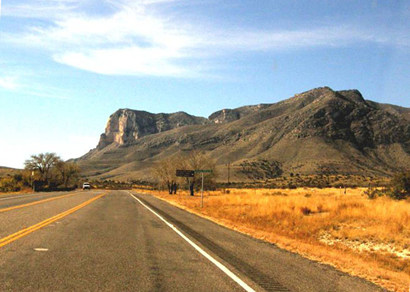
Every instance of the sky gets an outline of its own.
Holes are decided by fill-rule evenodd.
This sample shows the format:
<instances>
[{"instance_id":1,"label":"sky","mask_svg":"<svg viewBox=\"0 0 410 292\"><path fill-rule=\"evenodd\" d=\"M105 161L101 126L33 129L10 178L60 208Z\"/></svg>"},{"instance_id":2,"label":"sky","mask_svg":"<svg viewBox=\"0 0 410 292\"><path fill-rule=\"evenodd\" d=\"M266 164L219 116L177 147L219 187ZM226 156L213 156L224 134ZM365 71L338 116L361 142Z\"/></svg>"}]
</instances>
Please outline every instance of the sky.
<instances>
[{"instance_id":1,"label":"sky","mask_svg":"<svg viewBox=\"0 0 410 292\"><path fill-rule=\"evenodd\" d=\"M0 0L0 165L21 168L31 155L46 152L55 152L64 159L79 157L95 147L110 115L120 108L128 108L156 113L184 111L191 114L206 117L217 110L261 103L274 103L313 88L327 86L335 90L358 89L366 99L410 107L410 1L320 0L225 0Z\"/></svg>"}]
</instances>

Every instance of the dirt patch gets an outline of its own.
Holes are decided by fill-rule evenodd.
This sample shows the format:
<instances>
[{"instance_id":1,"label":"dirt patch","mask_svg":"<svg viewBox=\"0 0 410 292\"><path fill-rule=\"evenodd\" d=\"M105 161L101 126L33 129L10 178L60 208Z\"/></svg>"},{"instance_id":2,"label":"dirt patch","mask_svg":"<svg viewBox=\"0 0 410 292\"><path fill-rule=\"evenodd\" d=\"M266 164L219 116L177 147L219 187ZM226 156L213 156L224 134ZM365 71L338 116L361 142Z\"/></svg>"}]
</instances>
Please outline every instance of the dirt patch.
<instances>
[{"instance_id":1,"label":"dirt patch","mask_svg":"<svg viewBox=\"0 0 410 292\"><path fill-rule=\"evenodd\" d=\"M393 243L389 244L377 242L367 241L362 241L358 239L354 240L337 238L334 237L330 234L325 232L319 237L319 241L329 246L332 246L336 244L340 244L345 246L353 250L360 252L379 253L384 254L388 254L396 256L405 260L410 258L410 250L394 244Z\"/></svg>"}]
</instances>

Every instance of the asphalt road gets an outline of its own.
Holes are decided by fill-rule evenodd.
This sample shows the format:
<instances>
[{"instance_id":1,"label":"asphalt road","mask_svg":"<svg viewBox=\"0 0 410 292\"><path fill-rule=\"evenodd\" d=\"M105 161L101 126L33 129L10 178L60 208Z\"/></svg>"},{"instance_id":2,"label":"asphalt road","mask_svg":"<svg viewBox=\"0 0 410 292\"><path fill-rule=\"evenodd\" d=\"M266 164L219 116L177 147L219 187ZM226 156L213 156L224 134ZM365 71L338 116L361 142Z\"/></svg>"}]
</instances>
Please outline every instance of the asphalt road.
<instances>
[{"instance_id":1,"label":"asphalt road","mask_svg":"<svg viewBox=\"0 0 410 292\"><path fill-rule=\"evenodd\" d=\"M366 281L340 272L329 266L314 262L266 243L225 228L172 206L151 196L136 194L133 198L128 191L84 191L86 192L42 194L23 197L0 201L0 291L207 291L244 291L243 287L260 291L381 291L382 289ZM65 197L3 212L1 210L61 195Z\"/></svg>"},{"instance_id":2,"label":"asphalt road","mask_svg":"<svg viewBox=\"0 0 410 292\"><path fill-rule=\"evenodd\" d=\"M0 196L0 209L2 209L8 207L16 206L29 203L38 201L51 198L60 197L66 195L72 194L79 193L79 191L73 191L71 192L52 192L36 193L32 194L10 195L4 195Z\"/></svg>"}]
</instances>

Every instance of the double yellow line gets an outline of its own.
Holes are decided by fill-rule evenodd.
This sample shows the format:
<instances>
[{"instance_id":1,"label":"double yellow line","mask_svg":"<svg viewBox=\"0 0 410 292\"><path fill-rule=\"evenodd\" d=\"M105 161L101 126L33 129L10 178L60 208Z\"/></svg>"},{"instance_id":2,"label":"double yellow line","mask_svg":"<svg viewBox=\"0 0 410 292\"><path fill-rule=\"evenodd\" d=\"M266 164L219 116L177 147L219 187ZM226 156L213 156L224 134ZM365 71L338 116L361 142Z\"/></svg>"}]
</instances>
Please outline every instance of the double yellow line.
<instances>
[{"instance_id":1,"label":"double yellow line","mask_svg":"<svg viewBox=\"0 0 410 292\"><path fill-rule=\"evenodd\" d=\"M0 213L10 211L16 209L22 208L39 204L63 198L75 195L76 193L72 193L66 195L54 197L38 201L33 202L20 205L0 209Z\"/></svg>"},{"instance_id":2,"label":"double yellow line","mask_svg":"<svg viewBox=\"0 0 410 292\"><path fill-rule=\"evenodd\" d=\"M0 239L0 248L10 243L31 233L52 223L68 215L69 215L86 206L105 195L106 194L101 194L77 206L59 214L52 217L34 225L19 231L4 238Z\"/></svg>"}]
</instances>

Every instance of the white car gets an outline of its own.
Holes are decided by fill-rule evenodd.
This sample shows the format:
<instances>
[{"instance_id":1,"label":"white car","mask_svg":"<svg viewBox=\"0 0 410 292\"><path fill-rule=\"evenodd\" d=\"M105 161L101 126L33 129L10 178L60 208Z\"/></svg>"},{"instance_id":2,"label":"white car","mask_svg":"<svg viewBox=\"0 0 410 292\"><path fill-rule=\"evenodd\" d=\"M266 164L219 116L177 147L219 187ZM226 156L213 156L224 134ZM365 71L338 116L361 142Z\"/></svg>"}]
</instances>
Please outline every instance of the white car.
<instances>
[{"instance_id":1,"label":"white car","mask_svg":"<svg viewBox=\"0 0 410 292\"><path fill-rule=\"evenodd\" d=\"M91 188L91 187L90 183L86 182L84 183L83 184L82 189L84 190L88 189L89 191Z\"/></svg>"}]
</instances>

